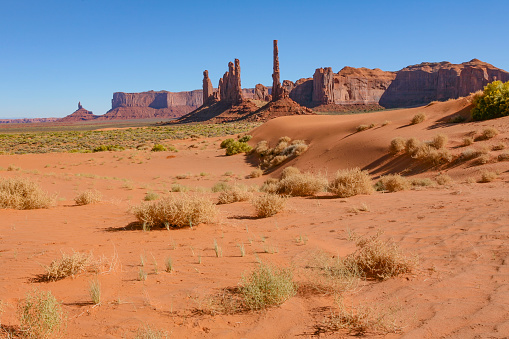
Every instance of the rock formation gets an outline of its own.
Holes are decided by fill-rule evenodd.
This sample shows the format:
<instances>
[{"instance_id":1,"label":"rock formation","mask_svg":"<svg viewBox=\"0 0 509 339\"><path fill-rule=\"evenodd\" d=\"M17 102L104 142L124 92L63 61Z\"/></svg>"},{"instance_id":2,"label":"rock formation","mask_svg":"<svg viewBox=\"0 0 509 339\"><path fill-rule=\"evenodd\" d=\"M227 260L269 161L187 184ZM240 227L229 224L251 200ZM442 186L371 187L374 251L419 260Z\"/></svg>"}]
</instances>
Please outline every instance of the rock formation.
<instances>
[{"instance_id":1,"label":"rock formation","mask_svg":"<svg viewBox=\"0 0 509 339\"><path fill-rule=\"evenodd\" d=\"M312 99L313 103L318 104L329 104L334 103L334 74L331 67L321 68L316 69L313 78L313 88Z\"/></svg>"},{"instance_id":2,"label":"rock formation","mask_svg":"<svg viewBox=\"0 0 509 339\"><path fill-rule=\"evenodd\" d=\"M409 66L397 72L397 76L388 88L383 94L380 100L380 104L386 108L401 107L407 107L423 105L436 100L441 101L458 98L483 89L484 86L495 80L499 80L504 82L509 81L509 73L477 59L470 60L472 61L459 64L451 64L450 62L430 63L422 63L418 65Z\"/></svg>"},{"instance_id":3,"label":"rock formation","mask_svg":"<svg viewBox=\"0 0 509 339\"><path fill-rule=\"evenodd\" d=\"M84 109L80 102L78 104L78 108L76 111L65 117L57 120L57 122L76 122L94 120L98 118L99 116L93 114L93 112L88 110Z\"/></svg>"},{"instance_id":4,"label":"rock formation","mask_svg":"<svg viewBox=\"0 0 509 339\"><path fill-rule=\"evenodd\" d=\"M229 61L229 70L224 74L223 78L219 80L218 93L219 91L219 98L221 101L228 102L234 104L239 104L243 99L243 95L241 87L240 68L240 63L238 59L235 59L235 64Z\"/></svg>"},{"instance_id":5,"label":"rock formation","mask_svg":"<svg viewBox=\"0 0 509 339\"><path fill-rule=\"evenodd\" d=\"M203 81L203 104L205 104L213 94L213 89L211 81L208 74L208 70L205 70L203 73L204 76Z\"/></svg>"},{"instance_id":6,"label":"rock formation","mask_svg":"<svg viewBox=\"0 0 509 339\"><path fill-rule=\"evenodd\" d=\"M279 60L278 53L278 40L274 40L273 43L273 72L272 77L273 81L272 90L272 101L276 101L285 97L285 94L281 85L280 76Z\"/></svg>"},{"instance_id":7,"label":"rock formation","mask_svg":"<svg viewBox=\"0 0 509 339\"><path fill-rule=\"evenodd\" d=\"M292 81L288 80L284 80L282 84L283 92L284 93L284 97L289 97L289 93L292 91L295 86L295 85Z\"/></svg>"},{"instance_id":8,"label":"rock formation","mask_svg":"<svg viewBox=\"0 0 509 339\"><path fill-rule=\"evenodd\" d=\"M253 99L257 100L266 101L271 101L272 98L270 94L269 93L269 88L261 84L257 84L255 87L255 89Z\"/></svg>"}]
</instances>

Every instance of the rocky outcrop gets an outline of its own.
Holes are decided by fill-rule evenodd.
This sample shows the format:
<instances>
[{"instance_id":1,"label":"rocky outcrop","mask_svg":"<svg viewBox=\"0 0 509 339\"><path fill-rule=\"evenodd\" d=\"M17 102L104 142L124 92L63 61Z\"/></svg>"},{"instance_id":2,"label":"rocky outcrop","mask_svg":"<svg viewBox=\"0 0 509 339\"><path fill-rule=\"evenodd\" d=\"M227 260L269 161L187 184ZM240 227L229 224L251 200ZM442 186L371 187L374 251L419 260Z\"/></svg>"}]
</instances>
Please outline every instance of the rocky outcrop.
<instances>
[{"instance_id":1,"label":"rocky outcrop","mask_svg":"<svg viewBox=\"0 0 509 339\"><path fill-rule=\"evenodd\" d=\"M397 72L397 76L388 88L383 94L380 100L380 104L386 108L418 106L426 104L432 101L442 101L466 96L473 92L480 90L489 83L495 80L509 81L509 73L477 59L470 60L472 61L459 64L453 64L449 62L431 63L422 63L417 65L409 66Z\"/></svg>"},{"instance_id":2,"label":"rocky outcrop","mask_svg":"<svg viewBox=\"0 0 509 339\"><path fill-rule=\"evenodd\" d=\"M285 97L289 97L289 93L294 89L295 85L292 81L288 80L284 80L282 84L282 86L284 94Z\"/></svg>"},{"instance_id":3,"label":"rocky outcrop","mask_svg":"<svg viewBox=\"0 0 509 339\"><path fill-rule=\"evenodd\" d=\"M272 101L276 101L285 97L286 96L284 91L281 85L280 76L279 60L278 53L278 40L274 40L273 43L273 72L272 77L273 81L272 90Z\"/></svg>"},{"instance_id":4,"label":"rocky outcrop","mask_svg":"<svg viewBox=\"0 0 509 339\"><path fill-rule=\"evenodd\" d=\"M240 63L238 59L235 59L235 63L229 62L228 66L229 70L225 73L222 79L220 79L218 88L220 100L234 104L242 103L243 95L241 87L240 70Z\"/></svg>"},{"instance_id":5,"label":"rocky outcrop","mask_svg":"<svg viewBox=\"0 0 509 339\"><path fill-rule=\"evenodd\" d=\"M323 104L328 104L335 103L334 98L334 74L331 67L321 68L316 69L313 78L313 88L312 99L313 103L318 105Z\"/></svg>"},{"instance_id":6,"label":"rocky outcrop","mask_svg":"<svg viewBox=\"0 0 509 339\"><path fill-rule=\"evenodd\" d=\"M74 112L67 116L56 121L59 122L73 122L88 121L97 119L99 116L93 114L93 112L88 110L84 109L80 102L78 104L78 109Z\"/></svg>"},{"instance_id":7,"label":"rocky outcrop","mask_svg":"<svg viewBox=\"0 0 509 339\"><path fill-rule=\"evenodd\" d=\"M255 87L253 100L254 99L256 100L267 101L271 101L272 97L269 93L269 88L261 84L257 84Z\"/></svg>"},{"instance_id":8,"label":"rocky outcrop","mask_svg":"<svg viewBox=\"0 0 509 339\"><path fill-rule=\"evenodd\" d=\"M204 78L203 79L203 103L206 103L209 99L209 98L213 97L213 89L211 81L208 74L208 70L205 70L203 73Z\"/></svg>"},{"instance_id":9,"label":"rocky outcrop","mask_svg":"<svg viewBox=\"0 0 509 339\"><path fill-rule=\"evenodd\" d=\"M149 107L158 109L161 108L170 108L174 106L190 106L195 108L199 106L203 103L203 94L202 90L196 90L192 91L177 92L159 91L152 91L137 93L131 93L117 92L113 94L112 105L112 109L119 107Z\"/></svg>"},{"instance_id":10,"label":"rocky outcrop","mask_svg":"<svg viewBox=\"0 0 509 339\"><path fill-rule=\"evenodd\" d=\"M301 78L295 82L295 85L292 91L290 92L289 97L293 100L301 105L307 106L311 106L313 90L313 78Z\"/></svg>"},{"instance_id":11,"label":"rocky outcrop","mask_svg":"<svg viewBox=\"0 0 509 339\"><path fill-rule=\"evenodd\" d=\"M57 118L22 118L20 119L0 119L0 124L17 124L36 123L55 122L61 119Z\"/></svg>"}]
</instances>

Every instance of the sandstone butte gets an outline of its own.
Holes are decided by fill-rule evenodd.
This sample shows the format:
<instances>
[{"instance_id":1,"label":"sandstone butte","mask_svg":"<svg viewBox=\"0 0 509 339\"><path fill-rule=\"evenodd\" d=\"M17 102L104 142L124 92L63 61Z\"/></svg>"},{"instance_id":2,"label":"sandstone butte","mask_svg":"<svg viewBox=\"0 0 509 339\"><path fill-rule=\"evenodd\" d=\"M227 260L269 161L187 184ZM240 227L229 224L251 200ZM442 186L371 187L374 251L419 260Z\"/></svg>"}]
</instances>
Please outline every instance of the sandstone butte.
<instances>
[{"instance_id":1,"label":"sandstone butte","mask_svg":"<svg viewBox=\"0 0 509 339\"><path fill-rule=\"evenodd\" d=\"M118 92L113 94L112 109L102 116L95 116L79 110L59 121L80 121L92 119L106 120L119 119L178 119L179 123L204 121L213 122L220 122L244 120L265 121L271 116L298 114L313 114L309 108L318 111L374 110L385 108L413 107L426 104L432 101L444 101L465 96L482 89L487 84L495 80L509 81L509 73L490 64L476 59L459 64L453 64L449 62L423 63L406 67L396 72L384 71L377 69L345 67L335 74L330 67L316 69L313 77L300 79L295 82L288 80L280 81L278 50L277 41L274 41L274 52L273 83L270 88L258 83L254 88L241 89L240 61L230 62L227 71L219 81L218 88L214 89L207 70L203 74L203 89L183 92L152 91L139 93L128 93ZM272 103L282 99L286 100L276 105Z\"/></svg>"}]
</instances>

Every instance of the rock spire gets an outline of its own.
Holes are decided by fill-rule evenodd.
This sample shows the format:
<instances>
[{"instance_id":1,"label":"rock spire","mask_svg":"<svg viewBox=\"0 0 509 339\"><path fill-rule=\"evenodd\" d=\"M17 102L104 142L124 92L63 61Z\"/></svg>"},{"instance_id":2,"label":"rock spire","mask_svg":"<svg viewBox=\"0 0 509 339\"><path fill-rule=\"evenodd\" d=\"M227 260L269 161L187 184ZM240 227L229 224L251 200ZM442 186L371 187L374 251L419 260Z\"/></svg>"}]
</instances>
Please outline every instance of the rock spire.
<instances>
[{"instance_id":1,"label":"rock spire","mask_svg":"<svg viewBox=\"0 0 509 339\"><path fill-rule=\"evenodd\" d=\"M208 74L208 70L205 70L203 73L204 78L203 79L203 104L205 104L213 94L213 89L211 81Z\"/></svg>"}]
</instances>

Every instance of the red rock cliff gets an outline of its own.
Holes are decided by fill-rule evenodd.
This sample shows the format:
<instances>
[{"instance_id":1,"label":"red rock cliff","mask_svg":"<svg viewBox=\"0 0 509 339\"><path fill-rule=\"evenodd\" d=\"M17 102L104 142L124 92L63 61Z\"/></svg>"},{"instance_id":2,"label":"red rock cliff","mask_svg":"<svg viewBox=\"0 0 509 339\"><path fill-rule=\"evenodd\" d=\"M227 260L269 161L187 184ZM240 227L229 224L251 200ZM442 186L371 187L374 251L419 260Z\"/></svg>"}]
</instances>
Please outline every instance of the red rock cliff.
<instances>
[{"instance_id":1,"label":"red rock cliff","mask_svg":"<svg viewBox=\"0 0 509 339\"><path fill-rule=\"evenodd\" d=\"M321 104L329 104L334 103L334 74L331 67L321 68L316 69L313 78L313 88L312 99L313 103L320 105Z\"/></svg>"}]
</instances>

